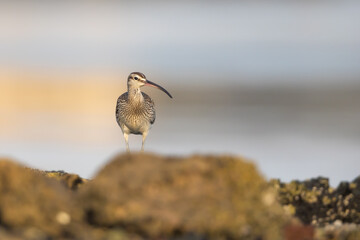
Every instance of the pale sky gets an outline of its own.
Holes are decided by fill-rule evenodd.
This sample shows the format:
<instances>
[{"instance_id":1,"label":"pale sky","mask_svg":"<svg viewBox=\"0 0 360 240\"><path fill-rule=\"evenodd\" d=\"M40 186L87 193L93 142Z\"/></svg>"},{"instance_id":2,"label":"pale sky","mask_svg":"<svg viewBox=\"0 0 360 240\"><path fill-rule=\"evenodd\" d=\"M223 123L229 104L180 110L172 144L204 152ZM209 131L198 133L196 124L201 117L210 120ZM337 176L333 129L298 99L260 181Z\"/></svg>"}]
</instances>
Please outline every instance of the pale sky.
<instances>
[{"instance_id":1,"label":"pale sky","mask_svg":"<svg viewBox=\"0 0 360 240\"><path fill-rule=\"evenodd\" d=\"M9 5L3 5L0 9L0 64L20 66L25 65L38 68L54 67L59 68L107 68L118 69L128 72L137 69L145 72L170 73L187 79L191 76L245 76L260 78L260 84L266 84L264 78L273 79L268 81L287 81L295 77L321 81L325 78L329 81L357 81L360 75L360 1L277 1L269 2L185 3L145 2L129 4L110 1L98 3L63 3L55 2ZM238 81L237 77L231 78L227 77L222 81Z\"/></svg>"}]
</instances>

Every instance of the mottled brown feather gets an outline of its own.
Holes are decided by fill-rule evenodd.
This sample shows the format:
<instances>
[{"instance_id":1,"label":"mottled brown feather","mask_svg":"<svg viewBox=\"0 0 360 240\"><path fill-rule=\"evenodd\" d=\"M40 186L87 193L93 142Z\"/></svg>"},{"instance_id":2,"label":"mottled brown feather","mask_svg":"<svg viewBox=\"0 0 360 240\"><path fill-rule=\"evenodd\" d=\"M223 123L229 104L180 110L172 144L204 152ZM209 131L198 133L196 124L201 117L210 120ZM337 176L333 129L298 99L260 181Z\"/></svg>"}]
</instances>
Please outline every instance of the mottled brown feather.
<instances>
[{"instance_id":1,"label":"mottled brown feather","mask_svg":"<svg viewBox=\"0 0 360 240\"><path fill-rule=\"evenodd\" d=\"M137 102L132 100L128 98L128 92L126 92L120 96L117 101L116 110L116 118L117 122L121 128L123 128L123 124L128 125L126 124L137 120L148 121L152 125L155 121L156 114L155 113L155 105L152 99L145 93L141 92L144 99L144 102Z\"/></svg>"}]
</instances>

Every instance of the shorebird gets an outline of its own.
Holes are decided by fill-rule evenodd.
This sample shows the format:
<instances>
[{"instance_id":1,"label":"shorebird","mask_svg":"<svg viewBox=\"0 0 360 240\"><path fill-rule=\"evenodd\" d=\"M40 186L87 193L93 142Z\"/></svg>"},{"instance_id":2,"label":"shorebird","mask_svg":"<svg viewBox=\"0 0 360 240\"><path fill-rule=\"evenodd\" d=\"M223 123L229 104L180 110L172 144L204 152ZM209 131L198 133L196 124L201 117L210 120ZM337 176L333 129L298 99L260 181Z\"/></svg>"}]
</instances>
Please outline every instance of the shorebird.
<instances>
[{"instance_id":1,"label":"shorebird","mask_svg":"<svg viewBox=\"0 0 360 240\"><path fill-rule=\"evenodd\" d=\"M123 133L126 144L126 149L129 153L129 147L128 138L129 134L133 134L142 135L142 146L141 151L144 152L144 143L151 127L151 126L155 121L155 106L153 101L148 95L143 92L141 92L140 87L145 86L151 86L159 89L166 93L170 98L172 98L171 94L167 90L160 86L146 79L145 75L139 72L133 72L128 76L127 85L128 91L124 93L117 99L116 112L116 120L121 129Z\"/></svg>"}]
</instances>

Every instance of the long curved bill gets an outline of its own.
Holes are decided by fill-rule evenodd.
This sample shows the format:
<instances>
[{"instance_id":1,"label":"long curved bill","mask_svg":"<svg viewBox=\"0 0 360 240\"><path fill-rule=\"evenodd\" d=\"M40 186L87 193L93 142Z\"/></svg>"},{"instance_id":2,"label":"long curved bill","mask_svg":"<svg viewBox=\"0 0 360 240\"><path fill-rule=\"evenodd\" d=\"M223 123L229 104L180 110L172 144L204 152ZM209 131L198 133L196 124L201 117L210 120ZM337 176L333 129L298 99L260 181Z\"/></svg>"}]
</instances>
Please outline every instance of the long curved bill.
<instances>
[{"instance_id":1,"label":"long curved bill","mask_svg":"<svg viewBox=\"0 0 360 240\"><path fill-rule=\"evenodd\" d=\"M165 89L159 85L155 83L148 80L146 80L145 85L154 87L155 88L159 89L166 93L170 98L173 98L169 92Z\"/></svg>"}]
</instances>

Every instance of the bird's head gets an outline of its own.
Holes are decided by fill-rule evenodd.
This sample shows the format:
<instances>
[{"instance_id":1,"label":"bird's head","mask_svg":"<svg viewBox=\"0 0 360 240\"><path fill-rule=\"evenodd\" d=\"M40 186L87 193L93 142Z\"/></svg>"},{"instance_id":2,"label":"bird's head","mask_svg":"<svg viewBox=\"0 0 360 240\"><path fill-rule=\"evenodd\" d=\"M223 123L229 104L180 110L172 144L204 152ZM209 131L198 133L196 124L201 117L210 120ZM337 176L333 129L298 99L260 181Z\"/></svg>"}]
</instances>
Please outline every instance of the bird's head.
<instances>
[{"instance_id":1,"label":"bird's head","mask_svg":"<svg viewBox=\"0 0 360 240\"><path fill-rule=\"evenodd\" d=\"M146 77L143 73L137 72L133 72L129 75L127 85L128 83L128 87L135 88L139 88L145 85L149 86L154 87L161 90L167 94L170 98L172 98L171 94L165 89L159 85L152 82L146 79Z\"/></svg>"}]
</instances>

